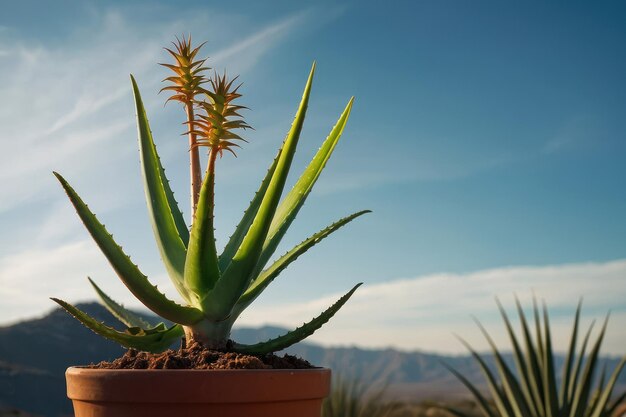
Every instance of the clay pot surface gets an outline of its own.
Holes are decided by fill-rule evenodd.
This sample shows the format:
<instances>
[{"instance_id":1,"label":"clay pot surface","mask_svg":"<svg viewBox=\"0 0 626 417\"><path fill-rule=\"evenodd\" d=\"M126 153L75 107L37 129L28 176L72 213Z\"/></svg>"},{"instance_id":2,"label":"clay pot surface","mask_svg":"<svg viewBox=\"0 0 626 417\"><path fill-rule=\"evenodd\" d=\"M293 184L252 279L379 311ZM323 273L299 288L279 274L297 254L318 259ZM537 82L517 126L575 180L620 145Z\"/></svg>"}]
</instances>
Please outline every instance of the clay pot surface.
<instances>
[{"instance_id":1,"label":"clay pot surface","mask_svg":"<svg viewBox=\"0 0 626 417\"><path fill-rule=\"evenodd\" d=\"M322 368L290 370L118 370L71 367L66 370L67 395L73 402L76 417L253 417L320 417L322 400L329 394L331 370Z\"/></svg>"}]
</instances>

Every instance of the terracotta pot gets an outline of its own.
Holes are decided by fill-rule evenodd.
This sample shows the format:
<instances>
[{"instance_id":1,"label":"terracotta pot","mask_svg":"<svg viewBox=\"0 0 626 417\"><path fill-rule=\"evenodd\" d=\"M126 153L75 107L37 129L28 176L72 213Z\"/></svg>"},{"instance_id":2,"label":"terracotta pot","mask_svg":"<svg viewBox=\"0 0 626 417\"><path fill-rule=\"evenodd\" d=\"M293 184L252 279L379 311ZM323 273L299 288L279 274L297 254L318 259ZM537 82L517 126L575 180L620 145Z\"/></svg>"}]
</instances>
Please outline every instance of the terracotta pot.
<instances>
[{"instance_id":1,"label":"terracotta pot","mask_svg":"<svg viewBox=\"0 0 626 417\"><path fill-rule=\"evenodd\" d=\"M330 370L321 368L301 370L106 370L71 367L66 371L67 395L73 402L76 417L224 417L320 417L322 400L328 395L330 388Z\"/></svg>"}]
</instances>

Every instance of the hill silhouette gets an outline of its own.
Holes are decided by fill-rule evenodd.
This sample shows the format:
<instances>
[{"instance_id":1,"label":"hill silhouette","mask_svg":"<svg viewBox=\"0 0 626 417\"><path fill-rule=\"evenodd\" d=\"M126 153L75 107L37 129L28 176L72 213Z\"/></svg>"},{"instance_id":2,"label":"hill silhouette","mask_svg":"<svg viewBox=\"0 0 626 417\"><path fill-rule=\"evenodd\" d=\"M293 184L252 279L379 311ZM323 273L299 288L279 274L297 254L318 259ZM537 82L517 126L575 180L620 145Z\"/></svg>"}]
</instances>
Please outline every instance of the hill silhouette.
<instances>
[{"instance_id":1,"label":"hill silhouette","mask_svg":"<svg viewBox=\"0 0 626 417\"><path fill-rule=\"evenodd\" d=\"M73 365L83 365L116 358L125 351L122 347L95 334L59 308L42 317L0 328L0 415L58 417L72 415L71 402L66 398L64 374L66 368ZM319 366L330 367L335 375L340 375L345 379L361 379L369 383L387 386L389 396L399 399L416 401L426 399L455 399L468 396L466 390L440 363L445 361L475 382L482 383L482 375L469 355L449 356L420 352L407 352L390 349L379 350L354 347L324 347L311 343L302 342L289 348L286 352L300 356ZM253 343L282 334L287 330L278 327L267 326L259 328L235 328L231 338L241 343ZM98 320L114 325L116 321L106 309L97 303L85 303L77 306ZM621 393L626 387L626 371L621 377L617 393ZM614 358L607 358L609 370L619 361ZM144 315L146 319L153 322L157 321L155 316ZM564 359L558 357L556 364L557 370ZM18 410L24 410L25 414L18 414Z\"/></svg>"}]
</instances>

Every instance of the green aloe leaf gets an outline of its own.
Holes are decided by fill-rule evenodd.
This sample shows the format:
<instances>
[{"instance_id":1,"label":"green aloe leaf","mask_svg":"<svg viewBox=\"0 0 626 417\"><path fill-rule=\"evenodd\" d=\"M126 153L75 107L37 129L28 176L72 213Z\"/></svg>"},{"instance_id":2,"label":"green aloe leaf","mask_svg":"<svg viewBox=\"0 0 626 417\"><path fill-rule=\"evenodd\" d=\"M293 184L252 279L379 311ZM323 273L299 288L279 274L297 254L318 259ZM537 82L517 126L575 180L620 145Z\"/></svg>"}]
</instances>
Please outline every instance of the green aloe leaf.
<instances>
[{"instance_id":1,"label":"green aloe leaf","mask_svg":"<svg viewBox=\"0 0 626 417\"><path fill-rule=\"evenodd\" d=\"M251 280L251 275L261 254L262 248L279 201L296 148L299 139L308 105L315 67L313 64L302 98L293 123L281 150L275 171L252 223L231 261L222 274L220 279L202 303L204 313L213 320L224 320L230 315L237 300L247 288Z\"/></svg>"},{"instance_id":2,"label":"green aloe leaf","mask_svg":"<svg viewBox=\"0 0 626 417\"><path fill-rule=\"evenodd\" d=\"M260 257L256 268L257 274L262 270L275 251L278 245L311 191L336 146L347 123L353 103L354 98L351 98L337 122L324 142L310 163L301 175L296 183L280 204L277 209L273 219Z\"/></svg>"},{"instance_id":3,"label":"green aloe leaf","mask_svg":"<svg viewBox=\"0 0 626 417\"><path fill-rule=\"evenodd\" d=\"M603 417L612 415L612 409L613 409L626 398L626 393L616 399L616 401L611 406L607 407L610 400L612 395L613 390L617 382L617 380L623 369L626 364L626 357L623 357L615 369L601 394L591 417ZM607 413L607 408L610 410Z\"/></svg>"},{"instance_id":4,"label":"green aloe leaf","mask_svg":"<svg viewBox=\"0 0 626 417\"><path fill-rule=\"evenodd\" d=\"M505 362L502 356L498 350L493 340L481 323L477 320L474 320L491 347L500 379L508 402L516 417L526 417L530 415L529 407L524 400L524 396L518 383L513 374Z\"/></svg>"},{"instance_id":5,"label":"green aloe leaf","mask_svg":"<svg viewBox=\"0 0 626 417\"><path fill-rule=\"evenodd\" d=\"M441 362L444 367L445 367L459 379L470 391L472 393L478 404L477 404L485 416L492 417L496 417L496 416L489 407L488 402L477 387L473 384L465 377L451 366L445 362ZM467 415L459 411L449 407L445 407L446 410L458 416L466 417Z\"/></svg>"},{"instance_id":6,"label":"green aloe leaf","mask_svg":"<svg viewBox=\"0 0 626 417\"><path fill-rule=\"evenodd\" d=\"M187 325L194 324L202 319L202 312L198 309L179 305L165 297L155 286L151 285L147 278L122 250L105 228L78 195L61 175L55 172L54 174L60 182L81 219L91 235L120 278L133 294L147 307L161 317L174 322Z\"/></svg>"},{"instance_id":7,"label":"green aloe leaf","mask_svg":"<svg viewBox=\"0 0 626 417\"><path fill-rule=\"evenodd\" d=\"M215 242L213 221L214 213L214 171L208 168L201 188L191 233L191 237L188 249L184 275L185 285L197 299L192 300L196 303L201 303L202 297L213 288L220 276ZM214 163L215 154L212 158Z\"/></svg>"},{"instance_id":8,"label":"green aloe leaf","mask_svg":"<svg viewBox=\"0 0 626 417\"><path fill-rule=\"evenodd\" d=\"M546 365L543 362L545 355L543 337L541 330L541 321L537 301L535 297L533 297L533 312L535 323L535 328L537 344L537 355L539 362L540 366Z\"/></svg>"},{"instance_id":9,"label":"green aloe leaf","mask_svg":"<svg viewBox=\"0 0 626 417\"><path fill-rule=\"evenodd\" d=\"M530 414L528 415L537 416L539 415L538 409L541 408L536 404L530 391L529 385L530 381L527 367L524 359L524 354L519 343L507 314L499 299L496 298L496 302L506 327L509 338L513 346L513 356L517 369L520 381L519 385L521 390Z\"/></svg>"},{"instance_id":10,"label":"green aloe leaf","mask_svg":"<svg viewBox=\"0 0 626 417\"><path fill-rule=\"evenodd\" d=\"M55 298L51 299L58 304L87 327L96 333L106 338L114 341L127 348L131 348L151 352L160 352L166 349L177 339L181 338L184 333L181 325L175 325L167 329L162 323L150 329L142 329L135 327L130 329L126 332L120 332L96 320L77 308L66 302Z\"/></svg>"},{"instance_id":11,"label":"green aloe leaf","mask_svg":"<svg viewBox=\"0 0 626 417\"><path fill-rule=\"evenodd\" d=\"M607 367L606 361L603 365L596 387L593 391L591 398L586 408L585 417L591 417L594 411L598 405L601 400L602 394L605 386ZM602 412L604 408L599 411ZM606 406L606 404L603 405Z\"/></svg>"},{"instance_id":12,"label":"green aloe leaf","mask_svg":"<svg viewBox=\"0 0 626 417\"><path fill-rule=\"evenodd\" d=\"M561 405L561 415L569 415L569 404L567 396L569 391L570 380L572 375L579 329L580 316L582 305L582 300L579 300L576 312L567 355L563 366L559 396L559 402Z\"/></svg>"},{"instance_id":13,"label":"green aloe leaf","mask_svg":"<svg viewBox=\"0 0 626 417\"><path fill-rule=\"evenodd\" d=\"M571 411L570 412L570 417L583 417L585 413L592 386L595 371L597 367L598 357L600 349L604 336L608 322L608 316L604 322L597 339L592 348L586 362L581 378L578 383L574 394Z\"/></svg>"},{"instance_id":14,"label":"green aloe leaf","mask_svg":"<svg viewBox=\"0 0 626 417\"><path fill-rule=\"evenodd\" d=\"M576 352L581 306L580 301L577 308L567 356L564 365L560 391L554 369L554 356L548 311L544 302L540 314L536 298L533 301L533 316L536 346L531 339L529 323L516 296L516 302L527 352L523 352L506 313L500 302L496 300L513 345L513 357L518 366L518 371L515 375L508 366L489 335L481 324L477 323L491 348L497 371L498 381L485 361L464 341L460 339L476 360L487 381L487 385L497 408L495 416L506 417L610 417L615 409L615 403L609 404L615 384L626 362L626 356L618 365L605 385L606 368L602 370L600 377L596 378L595 374L599 364L599 352L606 329L608 316L589 354L585 355L586 348L593 324L584 337L578 358ZM458 372L447 366L470 390L478 403L484 415L489 417L493 414L484 408L485 398L481 392ZM580 370L583 362L585 362L583 371Z\"/></svg>"},{"instance_id":15,"label":"green aloe leaf","mask_svg":"<svg viewBox=\"0 0 626 417\"><path fill-rule=\"evenodd\" d=\"M361 215L372 212L369 210L363 210L343 218L324 229L311 236L296 246L286 253L258 276L246 291L239 299L235 308L236 315L238 314L257 298L264 290L286 267L309 249L340 228Z\"/></svg>"},{"instance_id":16,"label":"green aloe leaf","mask_svg":"<svg viewBox=\"0 0 626 417\"><path fill-rule=\"evenodd\" d=\"M544 303L543 308L544 330L544 346L543 373L544 395L546 399L546 408L548 417L559 417L559 410L557 388L556 378L554 369L552 343L551 338L547 308Z\"/></svg>"},{"instance_id":17,"label":"green aloe leaf","mask_svg":"<svg viewBox=\"0 0 626 417\"><path fill-rule=\"evenodd\" d=\"M535 403L538 409L539 416L543 417L546 415L546 411L542 396L543 388L540 359L537 353L537 349L533 343L529 326L527 322L519 299L515 300L525 345L526 356L525 360L528 371L530 391L531 391Z\"/></svg>"},{"instance_id":18,"label":"green aloe leaf","mask_svg":"<svg viewBox=\"0 0 626 417\"><path fill-rule=\"evenodd\" d=\"M146 198L149 214L158 248L169 275L178 291L185 300L189 301L187 291L183 284L183 275L186 253L186 249L189 239L189 231L170 187L156 149L145 110L136 81L131 75L132 88L134 93L137 121L140 157Z\"/></svg>"},{"instance_id":19,"label":"green aloe leaf","mask_svg":"<svg viewBox=\"0 0 626 417\"><path fill-rule=\"evenodd\" d=\"M120 304L115 301L99 288L92 279L88 277L90 283L98 295L103 304L111 314L115 317L122 323L128 327L133 327L148 328L153 326L144 320L139 316L131 311L125 308Z\"/></svg>"},{"instance_id":20,"label":"green aloe leaf","mask_svg":"<svg viewBox=\"0 0 626 417\"><path fill-rule=\"evenodd\" d=\"M570 377L568 385L567 405L568 415L570 414L572 406L574 401L576 388L579 383L579 377L582 369L583 361L586 356L586 351L590 338L592 330L595 325L595 320L589 327L586 333L580 348L580 353L576 361L576 364Z\"/></svg>"},{"instance_id":21,"label":"green aloe leaf","mask_svg":"<svg viewBox=\"0 0 626 417\"><path fill-rule=\"evenodd\" d=\"M311 335L334 316L337 312L348 300L362 283L358 283L349 292L342 296L339 300L318 316L294 330L276 338L263 342L251 345L245 345L235 344L234 350L241 353L260 355L282 350L302 340Z\"/></svg>"},{"instance_id":22,"label":"green aloe leaf","mask_svg":"<svg viewBox=\"0 0 626 417\"><path fill-rule=\"evenodd\" d=\"M499 388L494 375L491 371L482 357L463 339L457 336L460 341L468 350L472 356L478 363L480 369L487 381L488 388L497 409L501 416L513 416L513 411L503 391Z\"/></svg>"},{"instance_id":23,"label":"green aloe leaf","mask_svg":"<svg viewBox=\"0 0 626 417\"><path fill-rule=\"evenodd\" d=\"M267 172L259 188L244 214L230 238L224 249L219 257L219 265L220 271L224 271L232 259L240 245L255 217L269 185L277 165L280 154L280 150Z\"/></svg>"}]
</instances>

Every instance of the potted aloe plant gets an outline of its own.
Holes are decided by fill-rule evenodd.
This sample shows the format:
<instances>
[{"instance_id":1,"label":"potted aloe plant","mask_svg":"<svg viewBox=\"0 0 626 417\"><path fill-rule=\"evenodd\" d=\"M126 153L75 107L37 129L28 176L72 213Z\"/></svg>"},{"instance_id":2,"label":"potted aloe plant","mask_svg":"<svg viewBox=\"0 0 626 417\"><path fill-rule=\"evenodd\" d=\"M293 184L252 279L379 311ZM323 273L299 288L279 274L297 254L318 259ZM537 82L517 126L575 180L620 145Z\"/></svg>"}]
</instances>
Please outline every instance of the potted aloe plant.
<instances>
[{"instance_id":1,"label":"potted aloe plant","mask_svg":"<svg viewBox=\"0 0 626 417\"><path fill-rule=\"evenodd\" d=\"M305 119L315 69L313 65L291 128L248 208L221 253L217 249L214 234L214 187L218 164L244 140L241 132L249 128L241 114L245 107L235 103L240 98L239 87L224 74L207 77L203 59L196 58L202 45L194 48L190 36L174 43L174 49L166 49L174 59L173 63L163 65L173 71L162 91L173 92L169 100L180 102L185 110L190 162L192 223L189 229L177 205L159 158L136 81L131 77L136 109L141 165L148 210L158 248L165 267L184 303L172 301L159 291L130 259L61 174L55 174L87 229L124 284L146 307L174 325L150 325L112 299L90 280L104 304L127 328L120 331L99 322L65 301L53 298L64 309L93 331L130 349L124 357L99 367L132 368L170 368L166 369L100 369L92 367L71 367L67 371L68 396L72 399L77 417L175 416L319 416L322 399L329 393L330 370L318 368L305 369L219 370L209 368L266 368L284 360L270 355L304 339L328 321L348 300L360 284L355 286L320 315L298 328L279 337L251 345L244 345L230 340L231 328L238 317L288 265L317 243L350 221L368 212L361 211L345 217L309 237L270 264L269 260L308 196L342 134L351 110L353 99L349 101L339 120L293 187L281 200L283 190ZM200 149L209 151L205 174L200 173ZM178 340L184 341L179 351L165 350Z\"/></svg>"}]
</instances>

